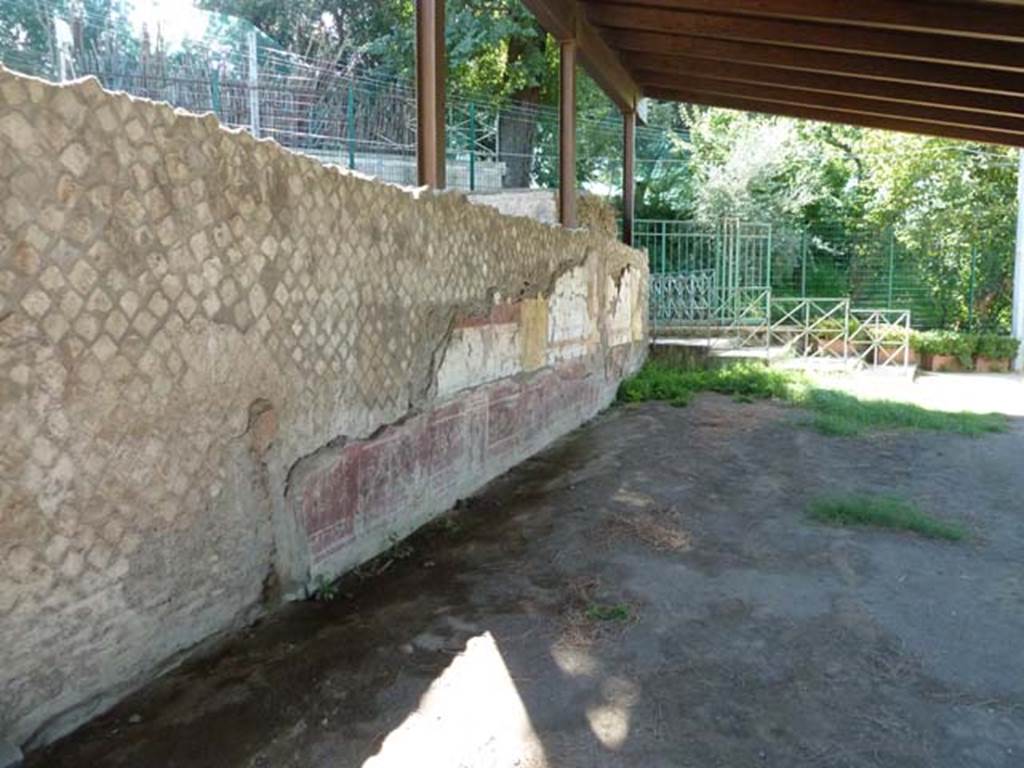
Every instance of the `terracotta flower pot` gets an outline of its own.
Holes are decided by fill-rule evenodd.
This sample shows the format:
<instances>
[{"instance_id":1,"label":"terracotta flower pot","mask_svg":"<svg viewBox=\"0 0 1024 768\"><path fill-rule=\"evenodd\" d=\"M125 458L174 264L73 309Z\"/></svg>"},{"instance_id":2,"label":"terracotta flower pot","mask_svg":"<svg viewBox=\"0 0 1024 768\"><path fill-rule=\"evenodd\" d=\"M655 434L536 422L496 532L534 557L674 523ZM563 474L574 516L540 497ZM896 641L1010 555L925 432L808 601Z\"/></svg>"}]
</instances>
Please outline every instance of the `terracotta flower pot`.
<instances>
[{"instance_id":1,"label":"terracotta flower pot","mask_svg":"<svg viewBox=\"0 0 1024 768\"><path fill-rule=\"evenodd\" d=\"M875 364L880 365L887 362L891 365L902 365L904 361L903 356L902 347L882 345L874 349ZM911 350L908 355L907 364L913 364L914 352Z\"/></svg>"},{"instance_id":2,"label":"terracotta flower pot","mask_svg":"<svg viewBox=\"0 0 1024 768\"><path fill-rule=\"evenodd\" d=\"M819 340L816 343L820 356L843 358L847 350L847 343L840 339L832 339L827 341Z\"/></svg>"},{"instance_id":3,"label":"terracotta flower pot","mask_svg":"<svg viewBox=\"0 0 1024 768\"><path fill-rule=\"evenodd\" d=\"M963 371L963 367L959 360L956 356L948 355L933 355L931 358L931 365L928 370L944 372L959 372Z\"/></svg>"},{"instance_id":4,"label":"terracotta flower pot","mask_svg":"<svg viewBox=\"0 0 1024 768\"><path fill-rule=\"evenodd\" d=\"M1010 360L1006 358L992 358L979 356L975 360L975 368L978 372L993 373L1005 373L1009 371L1010 367Z\"/></svg>"}]
</instances>

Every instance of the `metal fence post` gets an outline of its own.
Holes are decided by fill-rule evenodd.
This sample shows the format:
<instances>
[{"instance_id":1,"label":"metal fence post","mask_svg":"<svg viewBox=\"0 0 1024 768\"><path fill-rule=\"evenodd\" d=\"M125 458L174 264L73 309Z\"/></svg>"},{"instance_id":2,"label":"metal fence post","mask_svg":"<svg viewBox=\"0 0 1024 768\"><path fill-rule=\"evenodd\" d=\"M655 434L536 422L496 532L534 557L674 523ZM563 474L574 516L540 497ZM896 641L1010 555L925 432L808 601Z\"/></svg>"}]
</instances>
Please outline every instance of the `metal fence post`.
<instances>
[{"instance_id":1,"label":"metal fence post","mask_svg":"<svg viewBox=\"0 0 1024 768\"><path fill-rule=\"evenodd\" d=\"M801 298L806 300L807 294L807 244L806 231L801 229L801 242L800 246L801 258Z\"/></svg>"},{"instance_id":2,"label":"metal fence post","mask_svg":"<svg viewBox=\"0 0 1024 768\"><path fill-rule=\"evenodd\" d=\"M470 102L469 107L469 191L475 191L476 187L476 172L475 161L477 136L476 115L476 107L475 102Z\"/></svg>"},{"instance_id":3,"label":"metal fence post","mask_svg":"<svg viewBox=\"0 0 1024 768\"><path fill-rule=\"evenodd\" d=\"M258 43L256 31L251 29L248 36L248 80L250 119L252 134L259 139L261 132L258 74L258 62L257 49Z\"/></svg>"},{"instance_id":4,"label":"metal fence post","mask_svg":"<svg viewBox=\"0 0 1024 768\"><path fill-rule=\"evenodd\" d=\"M661 226L661 272L666 274L667 244L667 222L664 220L660 222Z\"/></svg>"},{"instance_id":5,"label":"metal fence post","mask_svg":"<svg viewBox=\"0 0 1024 768\"><path fill-rule=\"evenodd\" d=\"M348 159L348 169L355 169L355 101L354 84L350 81L347 94L346 119L346 131Z\"/></svg>"},{"instance_id":6,"label":"metal fence post","mask_svg":"<svg viewBox=\"0 0 1024 768\"><path fill-rule=\"evenodd\" d=\"M974 308L975 286L976 272L977 250L976 246L972 244L971 251L971 260L969 276L968 305L968 318L967 323L968 331L973 331L974 327Z\"/></svg>"},{"instance_id":7,"label":"metal fence post","mask_svg":"<svg viewBox=\"0 0 1024 768\"><path fill-rule=\"evenodd\" d=\"M220 76L220 72L218 67L214 67L210 73L211 110L220 118L221 112L221 99Z\"/></svg>"},{"instance_id":8,"label":"metal fence post","mask_svg":"<svg viewBox=\"0 0 1024 768\"><path fill-rule=\"evenodd\" d=\"M846 298L844 308L844 320L843 343L843 353L844 365L848 364L849 360L849 349L851 344L850 337L850 300Z\"/></svg>"},{"instance_id":9,"label":"metal fence post","mask_svg":"<svg viewBox=\"0 0 1024 768\"><path fill-rule=\"evenodd\" d=\"M890 224L889 233L889 265L888 288L888 293L887 308L892 308L893 304L894 276L895 243L894 236L894 230Z\"/></svg>"},{"instance_id":10,"label":"metal fence post","mask_svg":"<svg viewBox=\"0 0 1024 768\"><path fill-rule=\"evenodd\" d=\"M910 342L911 325L910 324L910 315L909 311L904 314L903 352L903 366L905 367L909 366Z\"/></svg>"}]
</instances>

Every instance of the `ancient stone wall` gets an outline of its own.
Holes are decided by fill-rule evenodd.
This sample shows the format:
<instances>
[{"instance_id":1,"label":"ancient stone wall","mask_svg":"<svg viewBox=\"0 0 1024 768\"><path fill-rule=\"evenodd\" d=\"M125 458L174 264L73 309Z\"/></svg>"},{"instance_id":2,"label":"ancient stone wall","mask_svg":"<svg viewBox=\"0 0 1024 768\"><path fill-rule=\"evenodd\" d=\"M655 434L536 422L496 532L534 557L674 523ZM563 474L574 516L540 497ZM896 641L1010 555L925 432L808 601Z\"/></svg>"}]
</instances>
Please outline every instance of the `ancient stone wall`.
<instances>
[{"instance_id":1,"label":"ancient stone wall","mask_svg":"<svg viewBox=\"0 0 1024 768\"><path fill-rule=\"evenodd\" d=\"M249 621L280 599L303 596L310 585L360 563L608 404L620 377L640 363L645 350L646 266L642 255L593 232L569 232L467 203L462 195L412 192L360 178L169 107L103 91L93 80L60 87L0 71L0 660L0 735L20 744L45 742L97 712L203 638Z\"/></svg>"},{"instance_id":2,"label":"ancient stone wall","mask_svg":"<svg viewBox=\"0 0 1024 768\"><path fill-rule=\"evenodd\" d=\"M553 224L558 222L558 212L557 207L558 191L549 189L509 189L501 191L469 193L469 198L471 202L492 207L507 215L523 216L546 223ZM579 226L610 238L616 238L618 230L615 210L606 198L582 192L577 196L577 215Z\"/></svg>"}]
</instances>

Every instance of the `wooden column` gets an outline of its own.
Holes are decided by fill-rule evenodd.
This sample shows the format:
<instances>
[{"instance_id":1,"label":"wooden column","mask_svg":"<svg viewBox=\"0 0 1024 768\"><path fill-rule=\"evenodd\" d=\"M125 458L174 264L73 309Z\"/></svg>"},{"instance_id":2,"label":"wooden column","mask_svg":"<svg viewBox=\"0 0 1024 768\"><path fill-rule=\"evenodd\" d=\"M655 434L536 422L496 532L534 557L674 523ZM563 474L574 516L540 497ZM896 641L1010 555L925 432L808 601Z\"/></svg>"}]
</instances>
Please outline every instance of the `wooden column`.
<instances>
[{"instance_id":1,"label":"wooden column","mask_svg":"<svg viewBox=\"0 0 1024 768\"><path fill-rule=\"evenodd\" d=\"M570 39L560 42L559 159L559 220L563 227L572 228L577 227L576 204L576 85L575 73L577 48L576 40Z\"/></svg>"},{"instance_id":2,"label":"wooden column","mask_svg":"<svg viewBox=\"0 0 1024 768\"><path fill-rule=\"evenodd\" d=\"M419 184L441 189L446 186L445 126L445 87L446 71L445 48L445 0L416 0L416 62L417 96L417 167Z\"/></svg>"},{"instance_id":3,"label":"wooden column","mask_svg":"<svg viewBox=\"0 0 1024 768\"><path fill-rule=\"evenodd\" d=\"M636 112L631 110L623 113L624 128L623 167L622 189L623 223L622 237L625 244L633 246L633 239L635 212L635 144Z\"/></svg>"},{"instance_id":4,"label":"wooden column","mask_svg":"<svg viewBox=\"0 0 1024 768\"><path fill-rule=\"evenodd\" d=\"M1013 362L1014 370L1020 371L1024 369L1024 149L1018 149L1017 206L1018 204L1017 219L1014 276L1012 299L1012 308L1011 331L1013 336L1022 342L1016 358Z\"/></svg>"}]
</instances>

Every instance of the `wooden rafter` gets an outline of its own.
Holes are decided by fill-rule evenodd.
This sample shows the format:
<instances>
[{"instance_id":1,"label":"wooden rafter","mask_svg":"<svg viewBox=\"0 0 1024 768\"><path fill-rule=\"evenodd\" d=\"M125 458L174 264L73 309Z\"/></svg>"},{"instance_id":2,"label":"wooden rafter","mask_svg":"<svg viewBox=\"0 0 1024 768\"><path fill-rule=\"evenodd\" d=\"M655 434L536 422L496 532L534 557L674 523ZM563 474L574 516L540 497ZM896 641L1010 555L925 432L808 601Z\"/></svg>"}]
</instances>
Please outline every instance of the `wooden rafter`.
<instances>
[{"instance_id":1,"label":"wooden rafter","mask_svg":"<svg viewBox=\"0 0 1024 768\"><path fill-rule=\"evenodd\" d=\"M604 35L610 44L628 57L631 51L654 55L698 57L715 61L745 63L879 79L997 93L1024 95L1024 72L970 67L902 59L896 59L768 44L624 30L607 30Z\"/></svg>"},{"instance_id":2,"label":"wooden rafter","mask_svg":"<svg viewBox=\"0 0 1024 768\"><path fill-rule=\"evenodd\" d=\"M955 36L974 36L1005 40L1024 40L1024 9L1019 3L970 0L966 2L936 2L930 0L755 0L618 0L589 0L597 4L610 2L633 7L645 6L704 12L724 12L748 16L927 32Z\"/></svg>"},{"instance_id":3,"label":"wooden rafter","mask_svg":"<svg viewBox=\"0 0 1024 768\"><path fill-rule=\"evenodd\" d=\"M604 39L587 21L581 4L575 0L523 0L525 6L532 11L543 28L558 41L576 40L580 62L591 76L619 108L624 111L635 110L641 97L640 90L631 74L622 64L617 53L609 47Z\"/></svg>"},{"instance_id":4,"label":"wooden rafter","mask_svg":"<svg viewBox=\"0 0 1024 768\"><path fill-rule=\"evenodd\" d=\"M973 110L982 113L994 113L1024 118L1024 96L985 92L895 80L885 80L852 75L751 64L746 62L718 61L695 57L639 53L630 53L623 58L642 81L647 73L655 73L664 78L675 78L684 83L688 77L694 76L807 89L828 93L868 96L902 102L934 105Z\"/></svg>"},{"instance_id":5,"label":"wooden rafter","mask_svg":"<svg viewBox=\"0 0 1024 768\"><path fill-rule=\"evenodd\" d=\"M831 106L808 106L801 104L685 90L678 88L669 90L651 86L645 89L645 94L653 98L745 111L779 115L824 122L845 124L901 132L943 137L977 142L1015 146L1024 146L1024 137L976 128L966 128L955 125L945 125L897 117L845 110Z\"/></svg>"},{"instance_id":6,"label":"wooden rafter","mask_svg":"<svg viewBox=\"0 0 1024 768\"><path fill-rule=\"evenodd\" d=\"M828 105L848 113L860 113L908 119L939 125L959 126L964 128L981 127L987 130L1002 132L1024 138L1024 119L1017 116L982 114L971 111L843 94L828 94ZM794 104L816 107L822 103L822 93L804 89L692 76L682 79L667 77L655 74L640 73L641 83L646 87L669 91L679 87L686 93L712 94L757 99L762 101Z\"/></svg>"},{"instance_id":7,"label":"wooden rafter","mask_svg":"<svg viewBox=\"0 0 1024 768\"><path fill-rule=\"evenodd\" d=\"M954 45L949 36L899 30L868 28L835 24L692 11L601 2L589 4L587 18L597 27L648 31L751 42L774 43L798 47L957 64L1014 68L1021 68L1023 47L1019 42L971 37L957 38Z\"/></svg>"}]
</instances>

